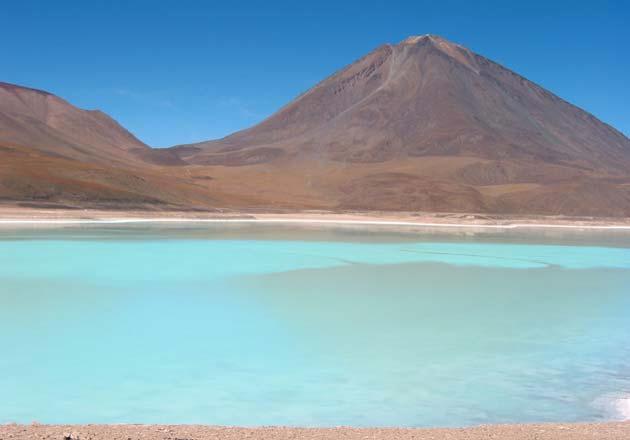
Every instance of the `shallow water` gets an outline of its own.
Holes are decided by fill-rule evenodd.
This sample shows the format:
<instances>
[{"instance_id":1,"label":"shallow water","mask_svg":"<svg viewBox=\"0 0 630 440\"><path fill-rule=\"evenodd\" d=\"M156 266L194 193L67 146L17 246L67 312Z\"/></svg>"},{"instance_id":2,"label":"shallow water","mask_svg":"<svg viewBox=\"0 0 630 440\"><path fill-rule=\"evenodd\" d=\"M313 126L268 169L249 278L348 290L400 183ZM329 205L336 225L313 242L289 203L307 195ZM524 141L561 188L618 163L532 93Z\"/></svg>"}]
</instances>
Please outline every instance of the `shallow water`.
<instances>
[{"instance_id":1,"label":"shallow water","mask_svg":"<svg viewBox=\"0 0 630 440\"><path fill-rule=\"evenodd\" d=\"M277 228L92 228L77 229L0 231L0 421L63 423L194 423L235 425L378 426L457 426L484 423L567 421L593 421L629 417L630 371L630 246L625 238L589 236L547 239L520 236L446 237L351 230L303 230Z\"/></svg>"}]
</instances>

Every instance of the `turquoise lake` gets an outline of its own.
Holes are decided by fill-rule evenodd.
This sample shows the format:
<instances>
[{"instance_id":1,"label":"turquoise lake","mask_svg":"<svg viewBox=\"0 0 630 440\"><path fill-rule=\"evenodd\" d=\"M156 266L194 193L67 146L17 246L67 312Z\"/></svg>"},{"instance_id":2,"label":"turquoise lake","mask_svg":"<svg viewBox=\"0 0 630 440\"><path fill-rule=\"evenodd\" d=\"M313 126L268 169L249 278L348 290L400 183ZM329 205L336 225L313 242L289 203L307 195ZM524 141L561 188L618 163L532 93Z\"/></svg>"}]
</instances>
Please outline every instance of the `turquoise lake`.
<instances>
[{"instance_id":1,"label":"turquoise lake","mask_svg":"<svg viewBox=\"0 0 630 440\"><path fill-rule=\"evenodd\" d=\"M422 235L360 229L295 229L262 226L100 227L0 230L0 423L192 423L225 425L372 426L459 426L492 423L598 421L630 418L630 238L622 235L479 235Z\"/></svg>"}]
</instances>

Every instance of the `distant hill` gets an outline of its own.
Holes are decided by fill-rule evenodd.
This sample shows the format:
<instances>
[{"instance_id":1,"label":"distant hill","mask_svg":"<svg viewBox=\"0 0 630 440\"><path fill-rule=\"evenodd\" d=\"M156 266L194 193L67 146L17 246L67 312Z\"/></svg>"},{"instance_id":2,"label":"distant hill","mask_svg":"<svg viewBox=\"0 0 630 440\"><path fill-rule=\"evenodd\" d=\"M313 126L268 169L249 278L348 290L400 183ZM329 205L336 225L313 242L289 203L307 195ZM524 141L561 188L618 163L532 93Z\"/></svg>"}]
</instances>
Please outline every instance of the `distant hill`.
<instances>
[{"instance_id":1,"label":"distant hill","mask_svg":"<svg viewBox=\"0 0 630 440\"><path fill-rule=\"evenodd\" d=\"M0 82L0 201L25 203L31 205L52 206L56 204L79 207L120 208L135 207L186 207L196 203L207 204L211 201L210 196L187 182L162 170L162 165L183 165L182 161L171 152L151 149L103 112L82 110L47 92Z\"/></svg>"}]
</instances>

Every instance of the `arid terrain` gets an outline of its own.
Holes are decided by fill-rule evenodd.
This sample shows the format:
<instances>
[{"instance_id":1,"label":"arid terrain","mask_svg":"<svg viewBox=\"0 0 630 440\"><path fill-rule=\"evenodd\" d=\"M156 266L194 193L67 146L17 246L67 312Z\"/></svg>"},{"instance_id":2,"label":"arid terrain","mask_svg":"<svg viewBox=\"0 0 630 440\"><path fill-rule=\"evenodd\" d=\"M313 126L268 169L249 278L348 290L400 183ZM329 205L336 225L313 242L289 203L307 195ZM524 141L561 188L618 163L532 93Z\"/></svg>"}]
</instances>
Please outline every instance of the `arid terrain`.
<instances>
[{"instance_id":1,"label":"arid terrain","mask_svg":"<svg viewBox=\"0 0 630 440\"><path fill-rule=\"evenodd\" d=\"M141 439L164 440L233 440L249 439L274 440L301 439L306 440L340 439L355 440L375 439L384 440L492 440L627 440L630 436L630 423L608 423L606 424L585 424L513 425L498 425L451 429L348 428L312 429L277 427L251 428L200 426L192 425L37 425L0 425L0 440L32 440L134 440Z\"/></svg>"},{"instance_id":2,"label":"arid terrain","mask_svg":"<svg viewBox=\"0 0 630 440\"><path fill-rule=\"evenodd\" d=\"M224 209L405 211L615 217L630 216L630 140L618 131L517 74L465 48L435 36L411 37L395 45L386 44L316 85L258 125L220 140L153 150L102 112L82 110L49 93L0 82L0 202L30 207L219 211Z\"/></svg>"}]
</instances>

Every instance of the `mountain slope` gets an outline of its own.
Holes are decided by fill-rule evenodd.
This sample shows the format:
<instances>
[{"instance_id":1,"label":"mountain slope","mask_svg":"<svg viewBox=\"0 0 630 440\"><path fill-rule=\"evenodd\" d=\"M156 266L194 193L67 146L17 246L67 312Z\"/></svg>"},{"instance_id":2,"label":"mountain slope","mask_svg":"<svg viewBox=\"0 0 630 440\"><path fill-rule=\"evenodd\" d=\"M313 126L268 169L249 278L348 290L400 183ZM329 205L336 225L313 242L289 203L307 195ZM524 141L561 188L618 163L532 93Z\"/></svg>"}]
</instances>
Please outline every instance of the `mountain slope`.
<instances>
[{"instance_id":1,"label":"mountain slope","mask_svg":"<svg viewBox=\"0 0 630 440\"><path fill-rule=\"evenodd\" d=\"M630 216L630 140L618 131L517 74L465 48L435 36L411 37L396 45L384 45L313 87L258 125L219 140L164 149L151 149L102 112L82 110L47 92L0 83L0 201L45 205L64 205L80 207L164 209L272 209L377 210L602 216Z\"/></svg>"},{"instance_id":2,"label":"mountain slope","mask_svg":"<svg viewBox=\"0 0 630 440\"><path fill-rule=\"evenodd\" d=\"M94 162L117 163L132 161L160 162L167 155L179 163L175 157L167 152L155 152L105 113L97 110L83 110L48 92L0 82L0 143L36 148L43 152L72 159Z\"/></svg>"},{"instance_id":3,"label":"mountain slope","mask_svg":"<svg viewBox=\"0 0 630 440\"><path fill-rule=\"evenodd\" d=\"M630 140L613 128L524 78L481 56L438 37L428 35L408 38L399 44L382 46L314 87L258 125L220 140L182 146L173 149L183 160L196 165L239 167L245 175L251 167L262 167L275 174L298 169L304 174L301 191L319 195L326 206L338 209L376 209L589 215L630 215ZM267 192L274 192L274 184L264 183Z\"/></svg>"},{"instance_id":4,"label":"mountain slope","mask_svg":"<svg viewBox=\"0 0 630 440\"><path fill-rule=\"evenodd\" d=\"M85 207L114 208L140 207L147 208L210 206L214 201L205 189L199 188L189 180L169 171L172 167L162 168L158 164L184 164L171 152L151 149L107 115L99 111L82 110L47 92L0 82L0 201L52 206L57 205Z\"/></svg>"},{"instance_id":5,"label":"mountain slope","mask_svg":"<svg viewBox=\"0 0 630 440\"><path fill-rule=\"evenodd\" d=\"M396 46L383 46L318 85L257 126L217 141L188 145L181 155L194 163L223 163L239 165L255 162L269 162L286 155L317 156L342 162L379 162L400 158L438 155L447 156L472 156L492 159L511 158L541 160L552 163L604 168L625 173L630 169L628 139L616 130L516 74L464 48L434 36L410 37Z\"/></svg>"}]
</instances>

